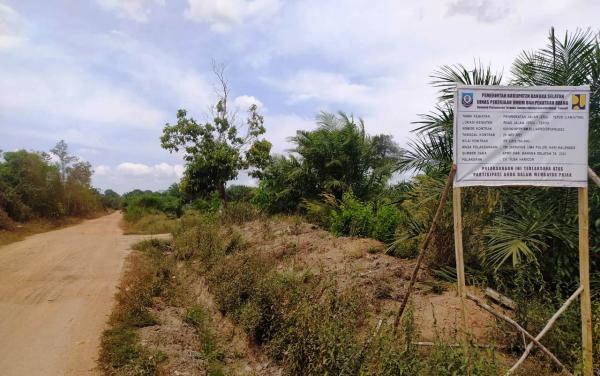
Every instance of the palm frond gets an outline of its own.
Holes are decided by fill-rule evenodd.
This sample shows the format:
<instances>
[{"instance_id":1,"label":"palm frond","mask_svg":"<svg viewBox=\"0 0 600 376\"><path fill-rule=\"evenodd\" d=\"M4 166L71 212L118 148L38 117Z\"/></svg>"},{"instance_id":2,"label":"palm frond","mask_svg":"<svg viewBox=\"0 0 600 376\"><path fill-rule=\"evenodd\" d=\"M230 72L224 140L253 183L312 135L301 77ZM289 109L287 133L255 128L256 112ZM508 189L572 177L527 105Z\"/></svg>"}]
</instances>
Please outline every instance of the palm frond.
<instances>
[{"instance_id":1,"label":"palm frond","mask_svg":"<svg viewBox=\"0 0 600 376\"><path fill-rule=\"evenodd\" d=\"M397 166L397 171L405 172L414 170L419 171L424 171L433 168L449 169L452 163L452 142L450 134L430 134L420 136L408 143L407 147L401 150L399 160Z\"/></svg>"},{"instance_id":2,"label":"palm frond","mask_svg":"<svg viewBox=\"0 0 600 376\"><path fill-rule=\"evenodd\" d=\"M454 92L458 84L469 85L499 85L502 80L502 72L493 72L490 66L485 66L480 62L474 64L474 67L470 70L461 64L451 65L443 65L432 74L433 81L431 83L434 87L439 88L440 92L439 101L452 101L454 97Z\"/></svg>"}]
</instances>

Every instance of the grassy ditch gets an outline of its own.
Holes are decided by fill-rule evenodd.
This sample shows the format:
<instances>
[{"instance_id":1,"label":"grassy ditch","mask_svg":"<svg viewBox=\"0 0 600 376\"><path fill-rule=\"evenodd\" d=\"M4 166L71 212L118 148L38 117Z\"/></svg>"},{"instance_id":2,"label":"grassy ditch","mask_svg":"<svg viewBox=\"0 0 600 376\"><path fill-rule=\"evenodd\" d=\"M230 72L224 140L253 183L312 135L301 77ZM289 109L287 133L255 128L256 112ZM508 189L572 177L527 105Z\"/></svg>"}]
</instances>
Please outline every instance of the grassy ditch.
<instances>
[{"instance_id":1,"label":"grassy ditch","mask_svg":"<svg viewBox=\"0 0 600 376\"><path fill-rule=\"evenodd\" d=\"M126 235L138 234L149 235L167 233L173 232L178 226L179 219L170 217L163 213L147 213L138 218L131 218L125 217L122 222L122 227Z\"/></svg>"},{"instance_id":2,"label":"grassy ditch","mask_svg":"<svg viewBox=\"0 0 600 376\"><path fill-rule=\"evenodd\" d=\"M111 375L154 375L158 364L165 359L165 355L159 352L149 350L140 344L137 329L156 324L156 320L150 311L155 297L171 298L174 292L172 277L175 264L164 255L164 249L169 246L167 242L156 240L140 242L134 248L138 251L131 254L128 263L128 267L116 297L116 305L109 319L109 329L103 333L101 344L100 364L105 373Z\"/></svg>"},{"instance_id":3,"label":"grassy ditch","mask_svg":"<svg viewBox=\"0 0 600 376\"><path fill-rule=\"evenodd\" d=\"M287 257L277 250L260 249L249 243L231 222L212 216L200 216L183 224L174 235L173 251L176 258L194 265L195 271L203 277L220 311L242 328L251 342L255 344L290 375L450 375L465 374L468 362L474 375L497 375L501 368L492 352L471 349L468 358L461 348L438 346L424 350L413 347L414 328L410 314L405 321L400 335L392 334L389 323L376 330L377 315L369 308L371 297L365 296L357 285L350 283L340 284L335 275L314 272L300 265L283 262Z\"/></svg>"}]
</instances>

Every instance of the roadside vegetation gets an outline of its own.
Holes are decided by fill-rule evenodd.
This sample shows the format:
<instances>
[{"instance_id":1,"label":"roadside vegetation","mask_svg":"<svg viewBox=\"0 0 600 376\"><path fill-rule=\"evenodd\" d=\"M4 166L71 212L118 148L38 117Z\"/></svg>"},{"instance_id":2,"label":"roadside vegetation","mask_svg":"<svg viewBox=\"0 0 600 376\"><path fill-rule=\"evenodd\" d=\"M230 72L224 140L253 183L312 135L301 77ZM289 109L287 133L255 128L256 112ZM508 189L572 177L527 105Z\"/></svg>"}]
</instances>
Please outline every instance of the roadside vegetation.
<instances>
[{"instance_id":1,"label":"roadside vegetation","mask_svg":"<svg viewBox=\"0 0 600 376\"><path fill-rule=\"evenodd\" d=\"M75 223L79 220L97 216L109 209L116 209L119 205L114 202L116 193L108 190L104 195L91 186L92 168L90 164L69 153L67 144L61 140L48 152L38 152L22 150L7 152L0 151L0 245L21 239L28 235L46 231L66 225Z\"/></svg>"},{"instance_id":2,"label":"roadside vegetation","mask_svg":"<svg viewBox=\"0 0 600 376\"><path fill-rule=\"evenodd\" d=\"M517 56L508 77L483 64L443 66L433 74L433 86L439 89L439 101L431 113L419 116L411 143L401 149L389 135L369 135L362 120L345 113L319 113L315 130L298 130L288 155L271 155L257 107L249 108L245 137L227 106L228 88L221 69L216 71L223 89L215 107L214 121L201 125L179 110L176 124L166 125L161 142L165 150L185 152L186 168L182 182L161 193L135 191L122 197L128 231L139 233L172 232L170 243L143 243L130 261L150 270L139 286L130 280L123 285L117 309L103 343L102 365L111 373L124 374L150 359L149 374L178 370L211 370L208 374L375 375L496 375L504 373L527 346L520 334L472 306L468 316L476 331L468 346L445 346L460 341L454 287L456 279L451 202L445 207L410 308L397 332L390 326L418 251L427 233L452 163L453 91L457 84L494 85L590 85L590 167L600 171L600 47L597 33L578 31L559 37L551 30L546 46ZM579 285L576 191L556 188L497 188L471 187L463 190L464 241L467 284L475 295L488 286L513 300L516 307L505 312L535 334ZM575 373L580 372L580 306L573 303L542 342ZM161 331L172 318L157 316L174 308L184 328L192 327L194 335L188 338L200 362L175 363L176 351L161 349L160 343L140 339L146 327ZM595 338L600 335L600 189L590 184L590 247ZM560 375L543 355L534 351L518 374ZM142 307L150 317L140 325L120 319L139 309L122 300L123 293L147 296ZM258 180L258 187L226 186L245 168ZM134 346L136 355L123 362L113 361L121 342ZM600 341L595 341L594 367L600 369ZM154 288L158 276L177 288ZM119 333L129 330L131 335L120 339ZM399 173L411 178L398 183ZM142 273L132 266L129 274ZM246 361L245 374L238 367Z\"/></svg>"}]
</instances>

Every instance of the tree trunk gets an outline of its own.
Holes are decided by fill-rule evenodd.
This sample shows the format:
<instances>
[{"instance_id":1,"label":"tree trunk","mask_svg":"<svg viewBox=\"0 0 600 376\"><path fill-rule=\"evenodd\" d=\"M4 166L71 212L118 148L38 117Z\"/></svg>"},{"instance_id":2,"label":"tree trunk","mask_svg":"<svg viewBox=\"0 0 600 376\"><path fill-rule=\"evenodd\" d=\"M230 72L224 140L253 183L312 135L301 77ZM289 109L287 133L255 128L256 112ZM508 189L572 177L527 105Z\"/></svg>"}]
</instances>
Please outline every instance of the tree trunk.
<instances>
[{"instance_id":1,"label":"tree trunk","mask_svg":"<svg viewBox=\"0 0 600 376\"><path fill-rule=\"evenodd\" d=\"M222 183L219 186L218 190L220 201L221 199L221 205L224 207L228 206L227 205L227 201L225 185L226 184Z\"/></svg>"}]
</instances>

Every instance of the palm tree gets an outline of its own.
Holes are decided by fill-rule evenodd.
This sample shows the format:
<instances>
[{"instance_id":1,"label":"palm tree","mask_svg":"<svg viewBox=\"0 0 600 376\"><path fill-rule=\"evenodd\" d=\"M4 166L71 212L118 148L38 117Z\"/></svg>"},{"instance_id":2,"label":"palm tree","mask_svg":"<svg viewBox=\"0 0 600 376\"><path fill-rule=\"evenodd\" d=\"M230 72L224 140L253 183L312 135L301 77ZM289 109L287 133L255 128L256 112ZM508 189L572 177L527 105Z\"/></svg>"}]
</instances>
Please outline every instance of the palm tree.
<instances>
[{"instance_id":1,"label":"palm tree","mask_svg":"<svg viewBox=\"0 0 600 376\"><path fill-rule=\"evenodd\" d=\"M502 80L502 72L494 73L490 66L483 66L480 62L475 64L471 70L460 64L454 65L444 65L432 74L433 80L431 84L439 89L439 102L433 111L427 114L419 114L421 120L414 122L417 126L413 131L418 136L405 148L401 149L400 158L396 169L401 172L407 172L411 171L424 172L435 170L447 174L452 164L452 142L454 114L453 110L454 92L458 84L469 85L499 85Z\"/></svg>"}]
</instances>

